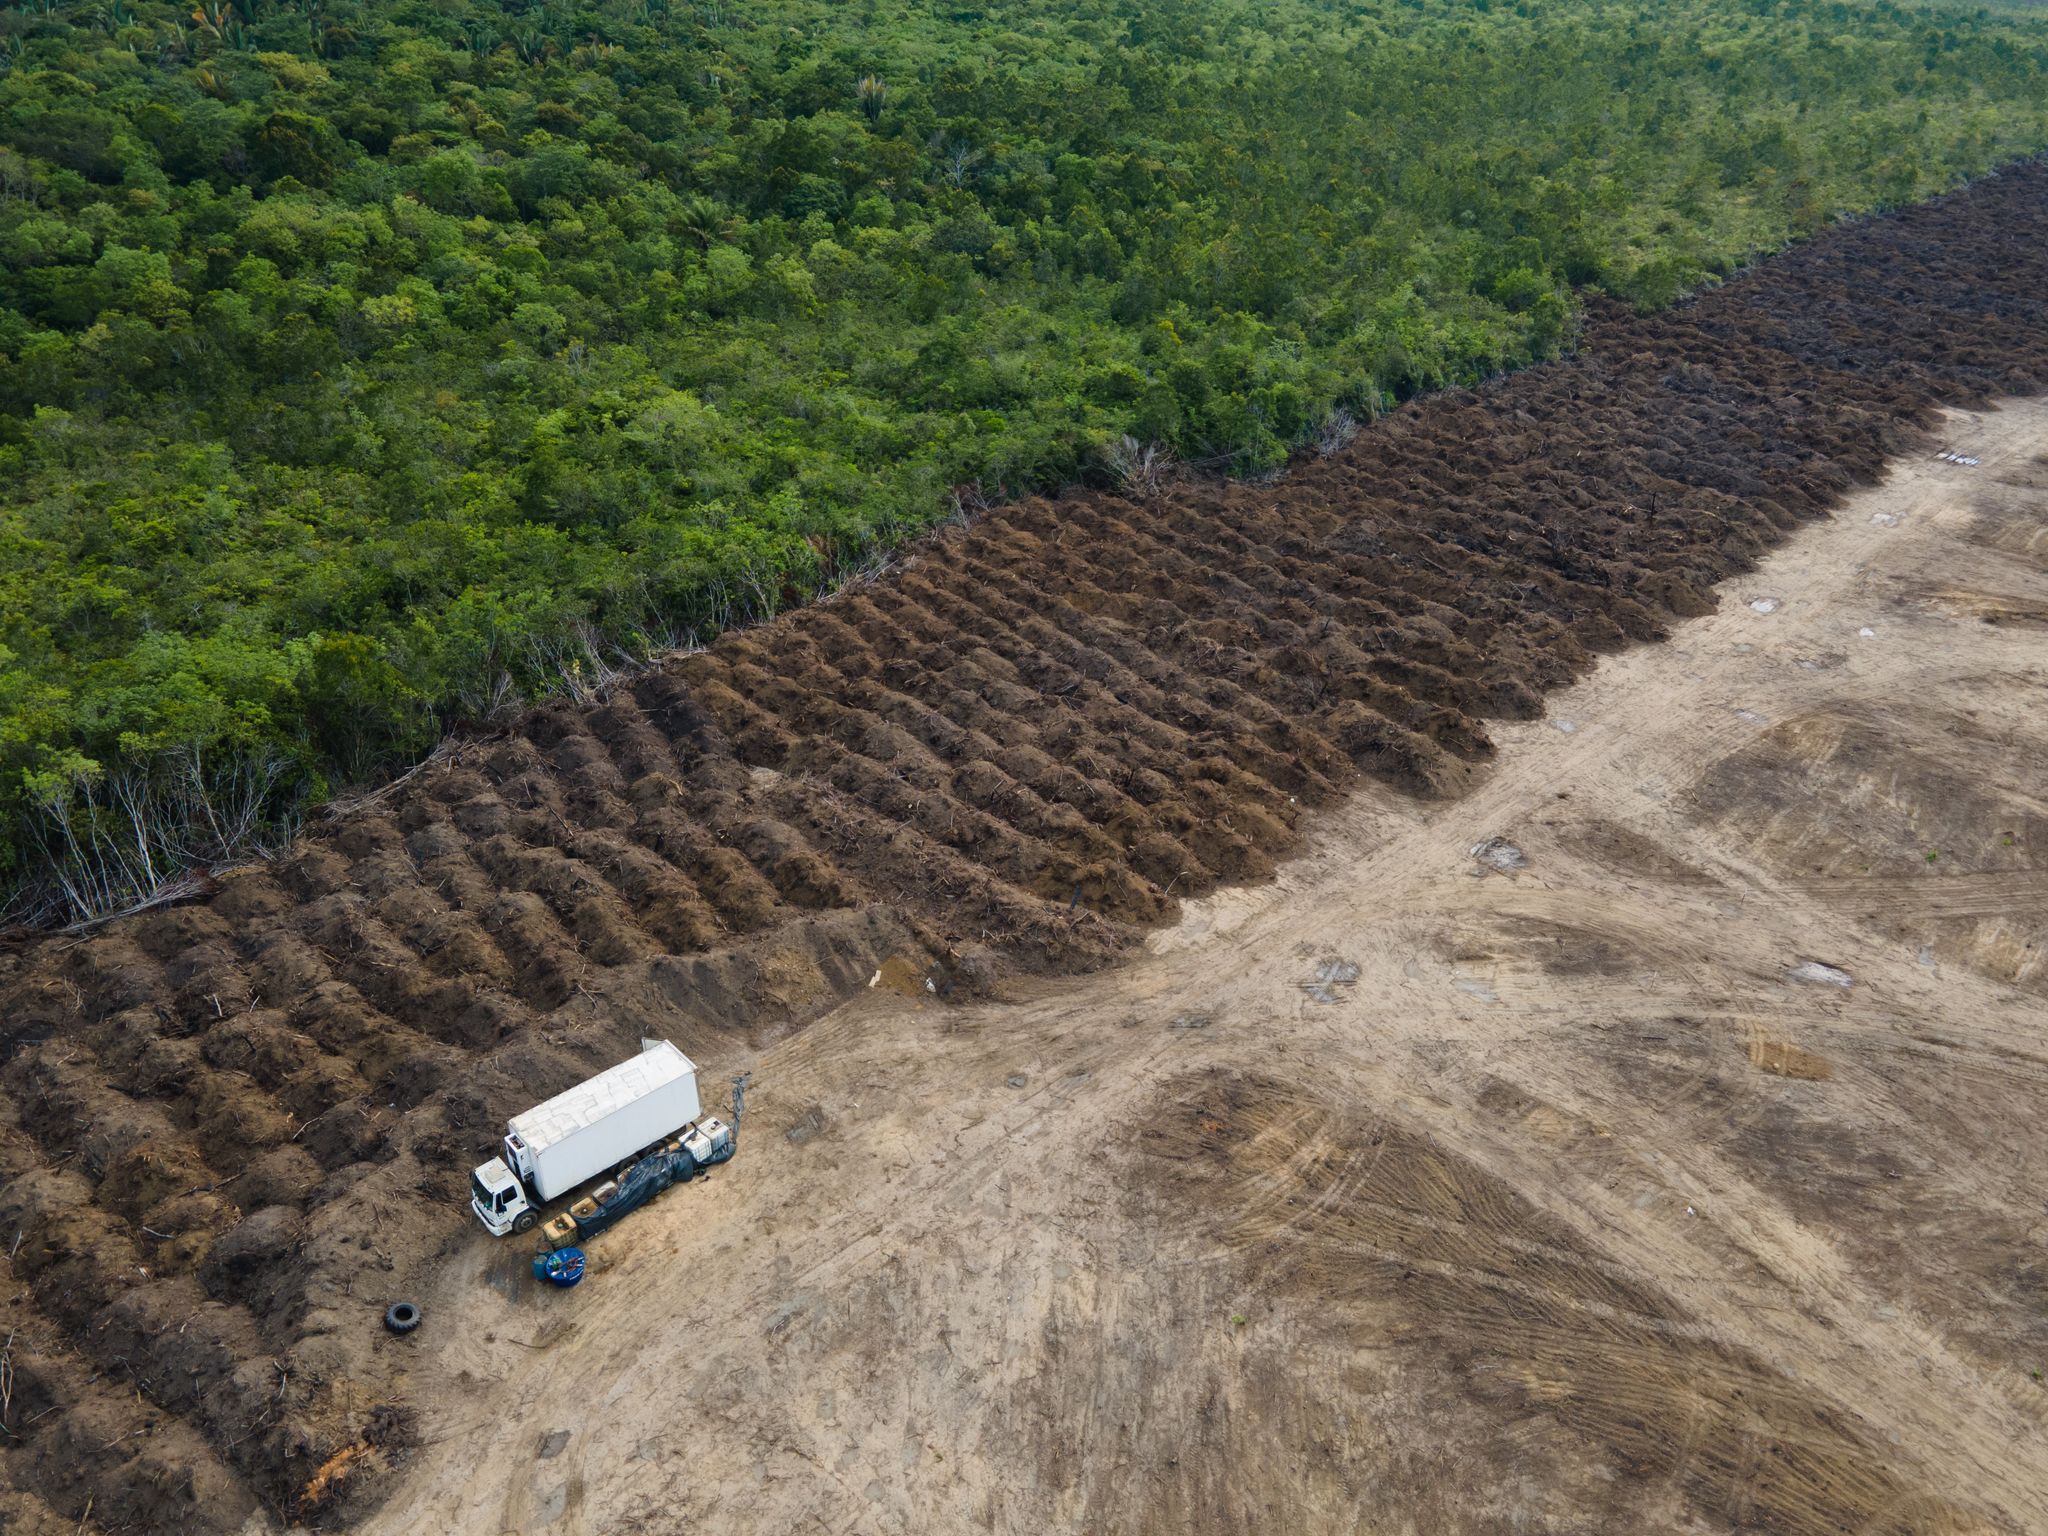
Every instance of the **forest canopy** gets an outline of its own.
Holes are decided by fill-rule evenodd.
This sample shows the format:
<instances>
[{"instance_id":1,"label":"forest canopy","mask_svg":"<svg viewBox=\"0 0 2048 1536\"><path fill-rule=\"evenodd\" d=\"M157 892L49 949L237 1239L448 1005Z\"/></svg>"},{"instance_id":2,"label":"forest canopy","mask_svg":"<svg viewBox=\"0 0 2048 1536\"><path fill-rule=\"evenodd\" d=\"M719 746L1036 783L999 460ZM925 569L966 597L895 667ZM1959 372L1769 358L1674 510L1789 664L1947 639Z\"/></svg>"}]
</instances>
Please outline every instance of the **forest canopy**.
<instances>
[{"instance_id":1,"label":"forest canopy","mask_svg":"<svg viewBox=\"0 0 2048 1536\"><path fill-rule=\"evenodd\" d=\"M2048 144L2048 24L2010 12L1784 0L1005 0L631 0L543 5L504 0L21 0L0 15L0 879L35 916L72 915L140 895L185 864L261 845L320 795L418 758L447 729L804 599L962 505L1110 474L1123 436L1219 471L1259 475L1412 394L1533 361L1569 346L1580 289L1656 306L1845 215L1920 198Z\"/></svg>"}]
</instances>

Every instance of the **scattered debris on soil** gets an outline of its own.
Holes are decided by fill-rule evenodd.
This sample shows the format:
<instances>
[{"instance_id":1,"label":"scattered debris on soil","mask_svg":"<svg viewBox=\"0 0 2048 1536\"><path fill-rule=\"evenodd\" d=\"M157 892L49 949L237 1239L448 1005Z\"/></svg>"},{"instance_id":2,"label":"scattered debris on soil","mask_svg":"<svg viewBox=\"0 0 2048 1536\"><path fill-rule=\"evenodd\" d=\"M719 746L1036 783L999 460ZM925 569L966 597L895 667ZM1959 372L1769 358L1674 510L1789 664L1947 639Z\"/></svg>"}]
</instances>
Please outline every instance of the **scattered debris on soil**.
<instances>
[{"instance_id":1,"label":"scattered debris on soil","mask_svg":"<svg viewBox=\"0 0 2048 1536\"><path fill-rule=\"evenodd\" d=\"M1791 966L1787 971L1791 979L1803 982L1847 988L1853 985L1853 979L1848 972L1818 961L1806 960Z\"/></svg>"},{"instance_id":2,"label":"scattered debris on soil","mask_svg":"<svg viewBox=\"0 0 2048 1536\"><path fill-rule=\"evenodd\" d=\"M1494 871L1508 873L1527 867L1527 857L1519 846L1504 838L1495 835L1472 847L1471 855L1474 860Z\"/></svg>"},{"instance_id":3,"label":"scattered debris on soil","mask_svg":"<svg viewBox=\"0 0 2048 1536\"><path fill-rule=\"evenodd\" d=\"M0 1218L12 1387L0 1487L26 1519L210 1533L318 1503L330 1523L373 1488L405 1349L381 1328L379 1296L414 1293L465 1216L465 1173L505 1115L661 1033L707 1059L796 1030L898 957L922 975L1082 969L1107 963L1190 895L1268 877L1309 816L1366 775L1422 796L1456 795L1492 749L1485 720L1537 718L1542 696L1608 652L1714 607L1713 588L1920 439L1937 406L2038 391L2048 379L2048 165L2033 165L1898 215L1841 228L1657 317L1595 302L1577 357L1399 409L1342 451L1270 484L1185 483L1143 506L1106 494L1024 502L926 540L883 578L620 684L598 703L549 705L501 736L460 744L386 796L317 830L275 866L229 872L204 899L0 952ZM817 1107L786 1132L794 1141L829 1129Z\"/></svg>"},{"instance_id":4,"label":"scattered debris on soil","mask_svg":"<svg viewBox=\"0 0 2048 1536\"><path fill-rule=\"evenodd\" d=\"M1825 1057L1785 1041L1758 1036L1751 1039L1748 1049L1750 1062L1759 1069L1770 1074L1804 1081L1825 1081L1833 1075L1832 1066Z\"/></svg>"},{"instance_id":5,"label":"scattered debris on soil","mask_svg":"<svg viewBox=\"0 0 2048 1536\"><path fill-rule=\"evenodd\" d=\"M1320 964L1311 979L1302 985L1302 990L1310 1002L1328 1005L1338 1004L1346 1000L1361 974L1359 965L1339 959L1327 959Z\"/></svg>"}]
</instances>

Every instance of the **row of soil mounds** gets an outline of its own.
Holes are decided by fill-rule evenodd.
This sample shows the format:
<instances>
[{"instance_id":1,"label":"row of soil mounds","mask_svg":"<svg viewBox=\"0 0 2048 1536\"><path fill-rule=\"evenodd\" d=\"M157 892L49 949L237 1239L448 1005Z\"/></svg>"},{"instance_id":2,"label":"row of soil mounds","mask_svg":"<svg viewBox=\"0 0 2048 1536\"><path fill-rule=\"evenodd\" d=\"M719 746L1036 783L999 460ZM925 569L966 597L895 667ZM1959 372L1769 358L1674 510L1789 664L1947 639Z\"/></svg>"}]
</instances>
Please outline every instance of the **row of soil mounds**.
<instances>
[{"instance_id":1,"label":"row of soil mounds","mask_svg":"<svg viewBox=\"0 0 2048 1536\"><path fill-rule=\"evenodd\" d=\"M1488 719L1525 718L1597 656L1709 608L1716 585L1919 441L1937 406L2038 391L2048 379L2048 167L2034 164L1901 214L1837 229L1680 308L1646 319L1597 303L1573 359L1409 406L1273 485L1184 483L1143 504L1103 494L1021 503L925 540L885 576L637 678L595 701L547 706L502 736L459 744L382 798L310 834L280 865L226 875L208 898L0 954L0 1254L6 1257L0 1527L129 1530L232 1531L260 1511L334 1521L407 1443L402 1342L378 1326L387 1302L419 1293L438 1253L471 1240L464 1180L507 1114L664 1033L708 1065L805 1020L897 956L970 987L998 967L1069 971L1105 962L1190 894L1265 877L1295 845L1302 818L1366 775L1427 796L1454 793L1489 752Z\"/></svg>"}]
</instances>

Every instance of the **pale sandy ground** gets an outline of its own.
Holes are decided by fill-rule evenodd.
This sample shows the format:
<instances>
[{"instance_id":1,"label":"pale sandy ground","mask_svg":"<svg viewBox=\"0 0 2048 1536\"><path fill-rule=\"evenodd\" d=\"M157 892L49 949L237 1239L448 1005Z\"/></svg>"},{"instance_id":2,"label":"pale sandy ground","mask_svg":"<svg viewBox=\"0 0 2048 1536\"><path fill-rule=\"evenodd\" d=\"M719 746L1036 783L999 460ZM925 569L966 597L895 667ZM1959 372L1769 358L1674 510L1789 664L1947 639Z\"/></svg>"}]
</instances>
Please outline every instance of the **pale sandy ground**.
<instances>
[{"instance_id":1,"label":"pale sandy ground","mask_svg":"<svg viewBox=\"0 0 2048 1536\"><path fill-rule=\"evenodd\" d=\"M1372 792L1332 818L1275 884L1197 903L1136 962L1109 974L960 1008L875 990L756 1058L706 1059L708 1078L751 1067L755 1086L737 1161L600 1238L580 1289L545 1293L525 1275L526 1244L475 1234L429 1295L410 1384L425 1437L366 1529L377 1532L1213 1532L2048 1531L2048 1207L2048 405L1953 416L1945 442L1979 466L1919 456L1723 591L1720 612L1604 663L1537 722L1497 728L1498 760L1468 798L1433 806ZM1527 862L1491 871L1471 850L1505 837ZM1847 972L1847 988L1791 974L1809 960Z\"/></svg>"}]
</instances>

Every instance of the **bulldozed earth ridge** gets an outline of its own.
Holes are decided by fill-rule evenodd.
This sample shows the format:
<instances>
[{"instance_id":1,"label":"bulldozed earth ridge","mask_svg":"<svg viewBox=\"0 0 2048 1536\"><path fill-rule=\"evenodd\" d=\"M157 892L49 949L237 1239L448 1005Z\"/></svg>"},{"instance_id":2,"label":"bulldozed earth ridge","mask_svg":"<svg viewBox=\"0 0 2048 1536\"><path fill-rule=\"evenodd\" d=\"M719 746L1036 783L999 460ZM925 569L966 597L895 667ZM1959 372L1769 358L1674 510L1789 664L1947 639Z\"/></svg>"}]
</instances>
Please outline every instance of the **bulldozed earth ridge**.
<instances>
[{"instance_id":1,"label":"bulldozed earth ridge","mask_svg":"<svg viewBox=\"0 0 2048 1536\"><path fill-rule=\"evenodd\" d=\"M410 1438L403 1348L378 1323L467 1234L466 1175L508 1114L661 1035L710 1066L797 1030L875 975L943 993L985 991L1006 972L1071 972L1109 963L1192 895L1264 879L1300 842L1304 819L1369 777L1422 796L1454 796L1491 751L1486 721L1528 719L1599 656L1714 608L1714 588L1919 440L1940 408L2038 392L2048 380L2048 166L2032 163L1901 213L1838 228L1678 308L1646 318L1598 303L1571 359L1411 404L1274 484L1171 483L1141 502L1097 493L1018 503L923 540L879 578L620 684L599 699L544 706L500 736L454 743L406 781L306 836L279 864L225 873L206 897L0 954L0 1248L7 1260L0 1380L0 1525L10 1530L235 1530L268 1520L342 1523Z\"/></svg>"}]
</instances>

